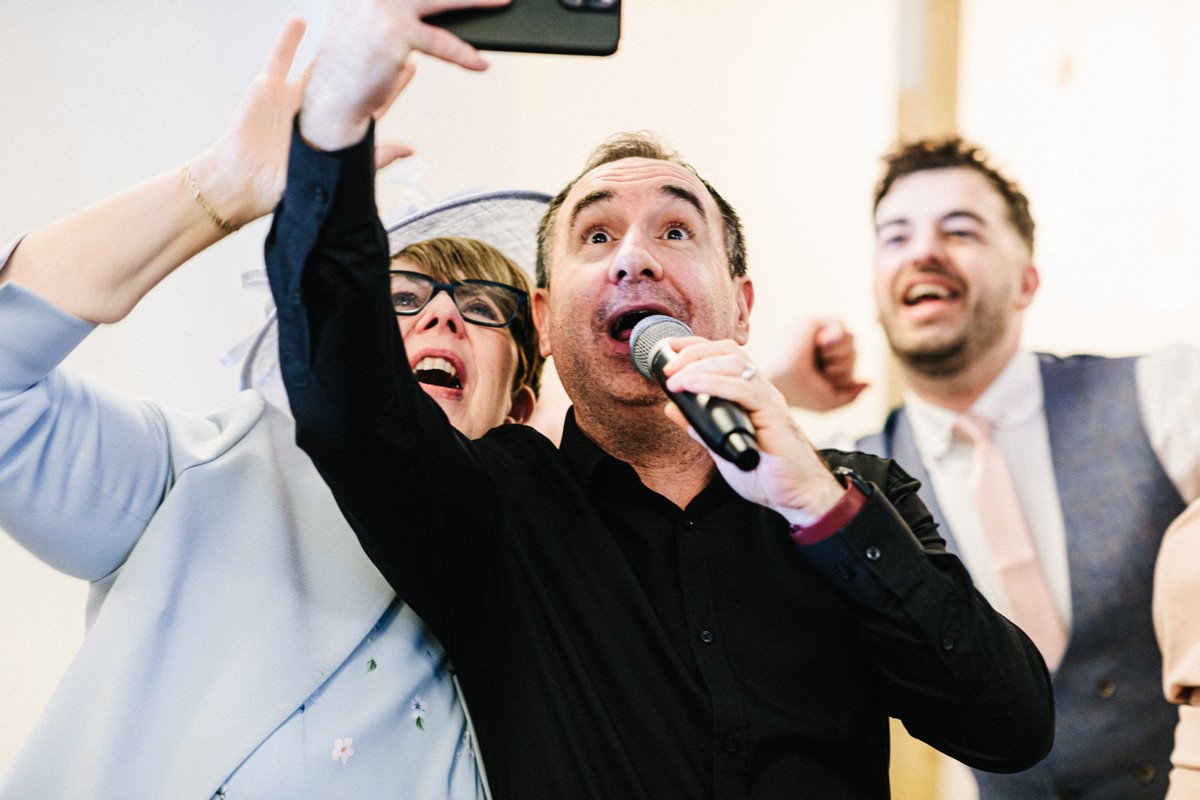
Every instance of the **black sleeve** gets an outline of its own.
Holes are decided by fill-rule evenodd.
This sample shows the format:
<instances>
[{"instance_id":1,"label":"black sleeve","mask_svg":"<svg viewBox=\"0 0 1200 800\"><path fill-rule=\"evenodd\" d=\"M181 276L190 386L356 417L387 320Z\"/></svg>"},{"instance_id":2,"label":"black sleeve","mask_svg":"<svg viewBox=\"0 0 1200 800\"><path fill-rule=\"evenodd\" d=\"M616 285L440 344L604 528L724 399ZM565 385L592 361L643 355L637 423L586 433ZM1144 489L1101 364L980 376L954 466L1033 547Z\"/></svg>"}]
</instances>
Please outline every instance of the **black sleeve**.
<instances>
[{"instance_id":1,"label":"black sleeve","mask_svg":"<svg viewBox=\"0 0 1200 800\"><path fill-rule=\"evenodd\" d=\"M832 467L847 466L857 473L869 499L856 517L834 536L802 550L813 564L856 603L864 645L883 679L882 693L891 715L900 719L911 734L972 767L997 772L1014 772L1029 768L1048 755L1054 736L1054 707L1049 673L1035 645L1017 626L994 610L977 590L961 561L947 550L931 514L916 494L919 483L892 461L857 453L823 452Z\"/></svg>"},{"instance_id":2,"label":"black sleeve","mask_svg":"<svg viewBox=\"0 0 1200 800\"><path fill-rule=\"evenodd\" d=\"M266 242L266 264L278 311L281 369L297 428L297 442L313 460L368 555L390 583L450 648L458 588L475 585L475 570L482 568L489 530L471 522L489 517L495 499L471 446L451 425L439 406L421 390L411 372L388 294L388 240L377 214L374 197L373 129L362 142L341 151L324 153L310 148L295 130L292 139L286 188Z\"/></svg>"}]
</instances>

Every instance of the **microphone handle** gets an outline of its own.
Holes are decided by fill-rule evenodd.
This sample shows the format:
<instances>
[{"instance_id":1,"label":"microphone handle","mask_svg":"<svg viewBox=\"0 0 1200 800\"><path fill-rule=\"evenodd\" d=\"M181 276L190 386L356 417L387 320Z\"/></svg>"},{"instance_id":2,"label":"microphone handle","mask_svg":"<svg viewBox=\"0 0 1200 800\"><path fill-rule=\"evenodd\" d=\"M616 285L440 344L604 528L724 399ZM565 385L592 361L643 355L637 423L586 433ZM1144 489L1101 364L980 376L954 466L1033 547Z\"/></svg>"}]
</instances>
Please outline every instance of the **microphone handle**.
<instances>
[{"instance_id":1,"label":"microphone handle","mask_svg":"<svg viewBox=\"0 0 1200 800\"><path fill-rule=\"evenodd\" d=\"M700 437L712 450L744 471L753 470L759 464L760 456L748 417L742 409L732 402L705 394L699 395L688 391L668 393Z\"/></svg>"},{"instance_id":2,"label":"microphone handle","mask_svg":"<svg viewBox=\"0 0 1200 800\"><path fill-rule=\"evenodd\" d=\"M679 408L691 426L709 448L744 471L750 471L757 467L760 457L752 425L744 410L730 401L705 394L698 395L690 391L674 392L667 390L662 368L676 355L664 341L652 355L652 371L663 390Z\"/></svg>"}]
</instances>

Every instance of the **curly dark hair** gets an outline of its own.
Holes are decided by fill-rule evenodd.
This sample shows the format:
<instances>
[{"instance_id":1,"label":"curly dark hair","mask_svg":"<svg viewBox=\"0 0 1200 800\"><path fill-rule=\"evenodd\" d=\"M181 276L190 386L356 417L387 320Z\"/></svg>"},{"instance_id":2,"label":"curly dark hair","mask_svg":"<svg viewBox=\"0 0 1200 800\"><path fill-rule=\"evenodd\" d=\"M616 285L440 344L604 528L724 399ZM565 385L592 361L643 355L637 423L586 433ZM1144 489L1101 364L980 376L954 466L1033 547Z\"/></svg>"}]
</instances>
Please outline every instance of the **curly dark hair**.
<instances>
[{"instance_id":1,"label":"curly dark hair","mask_svg":"<svg viewBox=\"0 0 1200 800\"><path fill-rule=\"evenodd\" d=\"M580 178L599 166L627 158L643 158L666 161L686 168L696 176L707 190L721 212L724 225L726 252L731 275L738 276L746 274L746 248L742 226L736 210L689 164L676 152L651 133L646 132L616 133L595 149L589 157L583 169L549 204L539 227L536 267L536 279L539 287L548 287L550 278L548 259L556 214Z\"/></svg>"},{"instance_id":2,"label":"curly dark hair","mask_svg":"<svg viewBox=\"0 0 1200 800\"><path fill-rule=\"evenodd\" d=\"M898 179L909 174L942 168L968 168L980 173L1001 196L1008 208L1010 221L1029 250L1033 251L1035 224L1030 213L1028 199L1015 182L1007 178L988 162L987 154L979 147L955 136L946 138L923 139L902 145L883 157L885 172L875 190L873 210L877 210L880 203Z\"/></svg>"}]
</instances>

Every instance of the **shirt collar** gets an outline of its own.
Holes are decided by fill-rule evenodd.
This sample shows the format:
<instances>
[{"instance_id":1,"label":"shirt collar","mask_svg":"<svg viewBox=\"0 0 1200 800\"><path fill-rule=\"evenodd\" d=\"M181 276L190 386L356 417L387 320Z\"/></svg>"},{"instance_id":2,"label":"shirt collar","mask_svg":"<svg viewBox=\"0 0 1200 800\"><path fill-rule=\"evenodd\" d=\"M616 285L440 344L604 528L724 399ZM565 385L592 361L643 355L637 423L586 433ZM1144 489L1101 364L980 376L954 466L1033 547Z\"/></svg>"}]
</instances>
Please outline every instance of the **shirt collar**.
<instances>
[{"instance_id":1,"label":"shirt collar","mask_svg":"<svg viewBox=\"0 0 1200 800\"><path fill-rule=\"evenodd\" d=\"M584 433L579 427L572 407L567 411L559 448L568 468L582 487L590 489L595 481L603 479L607 480L628 481L649 493L631 465L610 455ZM687 507L704 514L738 497L728 485L718 471L714 470L712 480Z\"/></svg>"},{"instance_id":2,"label":"shirt collar","mask_svg":"<svg viewBox=\"0 0 1200 800\"><path fill-rule=\"evenodd\" d=\"M560 442L560 451L570 470L575 476L581 486L588 486L599 464L606 461L616 461L578 428L573 406L567 410Z\"/></svg>"},{"instance_id":3,"label":"shirt collar","mask_svg":"<svg viewBox=\"0 0 1200 800\"><path fill-rule=\"evenodd\" d=\"M1001 372L971 407L971 413L987 419L997 431L1021 426L1043 411L1042 379L1037 354L1027 351L1018 351ZM953 427L959 413L935 405L918 397L911 390L905 392L905 403L919 450L938 460L948 452L953 442Z\"/></svg>"}]
</instances>

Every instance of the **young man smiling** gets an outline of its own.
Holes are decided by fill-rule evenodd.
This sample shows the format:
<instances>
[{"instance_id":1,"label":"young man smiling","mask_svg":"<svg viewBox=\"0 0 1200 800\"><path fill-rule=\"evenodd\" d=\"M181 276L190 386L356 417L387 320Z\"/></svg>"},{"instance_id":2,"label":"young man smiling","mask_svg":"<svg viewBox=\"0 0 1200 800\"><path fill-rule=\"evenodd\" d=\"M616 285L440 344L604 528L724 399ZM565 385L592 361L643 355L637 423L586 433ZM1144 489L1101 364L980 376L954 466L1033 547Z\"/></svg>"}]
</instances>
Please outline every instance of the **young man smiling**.
<instances>
[{"instance_id":1,"label":"young man smiling","mask_svg":"<svg viewBox=\"0 0 1200 800\"><path fill-rule=\"evenodd\" d=\"M993 605L1031 631L1053 624L1040 638L1054 679L1057 722L1054 750L1037 768L1010 776L976 773L984 800L1033 797L1161 798L1166 790L1175 714L1160 694L1161 665L1151 623L1151 583L1159 541L1171 520L1200 492L1200 352L1180 346L1141 358L1057 357L1020 348L1023 321L1040 285L1034 258L1034 223L1025 195L974 146L954 138L913 142L888 155L875 198L875 297L881 324L905 374L905 404L890 415L881 433L858 442L862 449L898 459L922 482L922 495L953 550L961 554L976 584ZM1006 511L972 499L976 459L963 419L991 430L991 438L1009 467L1013 488ZM1014 512L1028 532L1028 545L996 544L989 523ZM1012 583L1007 576L1019 550L1030 547L1035 579ZM811 359L798 358L785 386L823 382Z\"/></svg>"},{"instance_id":2,"label":"young man smiling","mask_svg":"<svg viewBox=\"0 0 1200 800\"><path fill-rule=\"evenodd\" d=\"M1023 320L1040 284L1033 258L1034 224L1025 195L969 144L951 140L918 142L892 155L877 193L875 294L879 317L909 386L905 407L892 415L881 434L860 445L910 464L925 486L923 495L987 598L1030 630L1042 615L1060 620L1066 637L1043 652L1054 674L1057 719L1056 744L1049 757L1034 770L1014 776L977 775L983 798L1020 798L1032 791L1096 798L1161 798L1165 791L1174 715L1159 694L1160 660L1150 619L1151 576L1161 534L1197 491L1200 480L1200 430L1193 410L1200 401L1200 353L1179 347L1145 358L1053 357L1020 349ZM986 420L1011 469L1017 502L1032 539L1049 600L1038 612L1023 616L1017 604L1031 588L1009 587L985 533L988 513L969 498L971 444L953 431L956 419L965 414Z\"/></svg>"}]
</instances>

